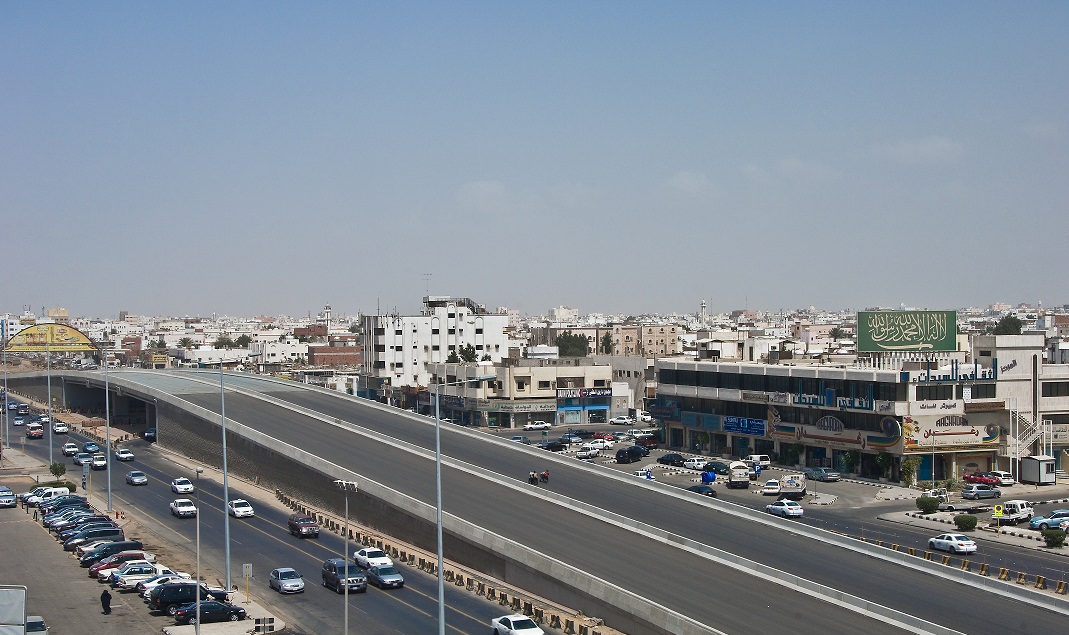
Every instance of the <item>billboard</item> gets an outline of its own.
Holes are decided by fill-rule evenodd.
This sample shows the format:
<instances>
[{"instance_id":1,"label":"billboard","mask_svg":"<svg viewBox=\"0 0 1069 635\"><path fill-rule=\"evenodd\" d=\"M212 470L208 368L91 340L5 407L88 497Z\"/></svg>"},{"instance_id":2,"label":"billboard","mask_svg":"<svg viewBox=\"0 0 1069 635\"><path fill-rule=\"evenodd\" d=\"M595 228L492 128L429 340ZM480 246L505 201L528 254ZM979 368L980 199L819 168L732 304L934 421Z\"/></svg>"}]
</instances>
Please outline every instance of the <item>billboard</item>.
<instances>
[{"instance_id":1,"label":"billboard","mask_svg":"<svg viewBox=\"0 0 1069 635\"><path fill-rule=\"evenodd\" d=\"M13 352L60 352L93 351L98 349L86 335L72 327L55 323L46 323L28 327L16 334L7 341L5 350Z\"/></svg>"},{"instance_id":2,"label":"billboard","mask_svg":"<svg viewBox=\"0 0 1069 635\"><path fill-rule=\"evenodd\" d=\"M956 311L902 311L858 312L857 333L857 352L943 352L956 350L956 336L957 332Z\"/></svg>"}]
</instances>

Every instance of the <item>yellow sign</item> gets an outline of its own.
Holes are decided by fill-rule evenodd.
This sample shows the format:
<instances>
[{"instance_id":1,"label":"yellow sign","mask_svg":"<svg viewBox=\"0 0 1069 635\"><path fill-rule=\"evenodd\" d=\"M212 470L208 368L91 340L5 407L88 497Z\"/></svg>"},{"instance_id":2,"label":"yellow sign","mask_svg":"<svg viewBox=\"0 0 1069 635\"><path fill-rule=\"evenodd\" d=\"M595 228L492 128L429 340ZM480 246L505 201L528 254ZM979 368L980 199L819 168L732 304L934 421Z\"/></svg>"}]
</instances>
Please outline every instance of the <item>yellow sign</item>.
<instances>
[{"instance_id":1,"label":"yellow sign","mask_svg":"<svg viewBox=\"0 0 1069 635\"><path fill-rule=\"evenodd\" d=\"M995 505L994 508L994 512L993 514L995 518L999 518L1002 517L1003 513L1003 506L1001 505Z\"/></svg>"},{"instance_id":2,"label":"yellow sign","mask_svg":"<svg viewBox=\"0 0 1069 635\"><path fill-rule=\"evenodd\" d=\"M97 351L96 347L85 334L70 326L53 323L47 323L27 327L15 335L7 342L6 351L17 352L56 352Z\"/></svg>"}]
</instances>

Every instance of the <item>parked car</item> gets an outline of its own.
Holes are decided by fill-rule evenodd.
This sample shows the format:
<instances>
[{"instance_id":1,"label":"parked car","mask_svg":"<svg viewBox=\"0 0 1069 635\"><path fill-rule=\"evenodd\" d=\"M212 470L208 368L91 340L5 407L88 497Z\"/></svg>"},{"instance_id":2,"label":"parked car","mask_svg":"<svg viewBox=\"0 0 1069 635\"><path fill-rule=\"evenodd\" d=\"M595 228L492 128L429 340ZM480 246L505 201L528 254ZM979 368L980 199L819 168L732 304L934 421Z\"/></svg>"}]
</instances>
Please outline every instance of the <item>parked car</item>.
<instances>
[{"instance_id":1,"label":"parked car","mask_svg":"<svg viewBox=\"0 0 1069 635\"><path fill-rule=\"evenodd\" d=\"M694 485L687 488L687 492L688 491L715 498L717 497L717 493L715 489L708 485Z\"/></svg>"},{"instance_id":2,"label":"parked car","mask_svg":"<svg viewBox=\"0 0 1069 635\"><path fill-rule=\"evenodd\" d=\"M86 522L82 524L74 526L68 529L57 532L57 539L64 542L76 536L92 530L105 529L118 529L117 525L109 519L101 521Z\"/></svg>"},{"instance_id":3,"label":"parked car","mask_svg":"<svg viewBox=\"0 0 1069 635\"><path fill-rule=\"evenodd\" d=\"M707 463L707 459L704 457L691 457L684 460L683 467L690 469L701 470Z\"/></svg>"},{"instance_id":4,"label":"parked car","mask_svg":"<svg viewBox=\"0 0 1069 635\"><path fill-rule=\"evenodd\" d=\"M992 485L996 485L1000 482L998 478L987 472L973 472L964 475L963 480L967 483L974 483Z\"/></svg>"},{"instance_id":5,"label":"parked car","mask_svg":"<svg viewBox=\"0 0 1069 635\"><path fill-rule=\"evenodd\" d=\"M841 474L828 468L820 467L808 467L803 469L803 472L808 479L826 482L841 481Z\"/></svg>"},{"instance_id":6,"label":"parked car","mask_svg":"<svg viewBox=\"0 0 1069 635\"><path fill-rule=\"evenodd\" d=\"M512 614L491 619L492 635L544 635L545 632L530 618L522 614Z\"/></svg>"},{"instance_id":7,"label":"parked car","mask_svg":"<svg viewBox=\"0 0 1069 635\"><path fill-rule=\"evenodd\" d=\"M64 551L74 551L79 545L98 540L123 540L125 537L122 529L117 527L106 527L94 529L86 529L65 541L64 546Z\"/></svg>"},{"instance_id":8,"label":"parked car","mask_svg":"<svg viewBox=\"0 0 1069 635\"><path fill-rule=\"evenodd\" d=\"M172 492L179 494L186 494L193 493L195 489L194 484L188 478L183 477L174 479L170 483L170 488Z\"/></svg>"},{"instance_id":9,"label":"parked car","mask_svg":"<svg viewBox=\"0 0 1069 635\"><path fill-rule=\"evenodd\" d=\"M148 479L147 475L140 471L130 471L126 473L125 478L126 483L132 485L145 485L148 483Z\"/></svg>"},{"instance_id":10,"label":"parked car","mask_svg":"<svg viewBox=\"0 0 1069 635\"><path fill-rule=\"evenodd\" d=\"M161 611L173 616L179 608L191 603L196 600L198 596L202 599L208 599L220 601L225 601L229 598L226 589L210 587L202 583L198 584L192 581L187 582L173 582L161 585L153 589L147 602L151 610Z\"/></svg>"},{"instance_id":11,"label":"parked car","mask_svg":"<svg viewBox=\"0 0 1069 635\"><path fill-rule=\"evenodd\" d=\"M339 557L324 561L321 572L322 586L333 589L336 593L341 594L345 592L347 586L350 593L367 592L367 578L363 570L357 565Z\"/></svg>"},{"instance_id":12,"label":"parked car","mask_svg":"<svg viewBox=\"0 0 1069 635\"><path fill-rule=\"evenodd\" d=\"M121 448L115 451L115 456L116 460L121 461L133 461L135 458L134 454L129 449Z\"/></svg>"},{"instance_id":13,"label":"parked car","mask_svg":"<svg viewBox=\"0 0 1069 635\"><path fill-rule=\"evenodd\" d=\"M191 574L180 572L174 573L161 575L139 582L135 587L136 592L145 599L147 600L152 589L164 584L191 579Z\"/></svg>"},{"instance_id":14,"label":"parked car","mask_svg":"<svg viewBox=\"0 0 1069 635\"><path fill-rule=\"evenodd\" d=\"M683 467L686 458L680 454L676 453L667 453L657 458L657 463L677 467Z\"/></svg>"},{"instance_id":15,"label":"parked car","mask_svg":"<svg viewBox=\"0 0 1069 635\"><path fill-rule=\"evenodd\" d=\"M625 416L618 416L609 420L608 423L611 425L634 425L634 420L629 417Z\"/></svg>"},{"instance_id":16,"label":"parked car","mask_svg":"<svg viewBox=\"0 0 1069 635\"><path fill-rule=\"evenodd\" d=\"M600 450L585 443L576 452L576 459L592 459L600 456Z\"/></svg>"},{"instance_id":17,"label":"parked car","mask_svg":"<svg viewBox=\"0 0 1069 635\"><path fill-rule=\"evenodd\" d=\"M729 464L722 461L711 461L706 463L701 469L706 472L712 472L718 475L729 475L730 473Z\"/></svg>"},{"instance_id":18,"label":"parked car","mask_svg":"<svg viewBox=\"0 0 1069 635\"><path fill-rule=\"evenodd\" d=\"M797 502L789 500L779 500L765 506L765 511L771 514L780 516L785 518L790 517L802 517L804 512L802 506Z\"/></svg>"},{"instance_id":19,"label":"parked car","mask_svg":"<svg viewBox=\"0 0 1069 635\"><path fill-rule=\"evenodd\" d=\"M527 423L523 426L524 431L542 430L546 430L552 427L550 423L542 421L535 421Z\"/></svg>"},{"instance_id":20,"label":"parked car","mask_svg":"<svg viewBox=\"0 0 1069 635\"><path fill-rule=\"evenodd\" d=\"M598 439L603 439L614 442L617 440L614 433L610 431L597 431L593 433L593 438Z\"/></svg>"},{"instance_id":21,"label":"parked car","mask_svg":"<svg viewBox=\"0 0 1069 635\"><path fill-rule=\"evenodd\" d=\"M303 593L305 589L303 577L293 568L284 567L272 570L269 577L269 587L281 594L298 593Z\"/></svg>"},{"instance_id":22,"label":"parked car","mask_svg":"<svg viewBox=\"0 0 1069 635\"><path fill-rule=\"evenodd\" d=\"M318 538L320 530L319 525L311 517L301 514L294 514L289 517L287 522L289 531L293 536L302 537L314 537Z\"/></svg>"},{"instance_id":23,"label":"parked car","mask_svg":"<svg viewBox=\"0 0 1069 635\"><path fill-rule=\"evenodd\" d=\"M594 433L585 429L579 429L577 430L569 429L567 433L578 437L583 440L591 439L594 438Z\"/></svg>"},{"instance_id":24,"label":"parked car","mask_svg":"<svg viewBox=\"0 0 1069 635\"><path fill-rule=\"evenodd\" d=\"M201 623L244 620L248 616L244 607L213 600L200 601L200 619ZM196 602L175 609L174 617L177 624L196 624L197 608Z\"/></svg>"},{"instance_id":25,"label":"parked car","mask_svg":"<svg viewBox=\"0 0 1069 635\"><path fill-rule=\"evenodd\" d=\"M544 441L538 445L539 448L545 450L553 452L561 452L567 449L567 445L558 441Z\"/></svg>"},{"instance_id":26,"label":"parked car","mask_svg":"<svg viewBox=\"0 0 1069 635\"><path fill-rule=\"evenodd\" d=\"M70 457L76 456L80 452L80 448L77 444L72 442L69 442L64 444L62 448L62 452L63 456Z\"/></svg>"},{"instance_id":27,"label":"parked car","mask_svg":"<svg viewBox=\"0 0 1069 635\"><path fill-rule=\"evenodd\" d=\"M627 464L641 460L641 459L648 454L642 452L644 449L637 446L631 446L631 447L619 449L616 453L616 463Z\"/></svg>"},{"instance_id":28,"label":"parked car","mask_svg":"<svg viewBox=\"0 0 1069 635\"><path fill-rule=\"evenodd\" d=\"M1001 491L991 485L983 484L974 484L965 486L962 491L962 498L966 499L975 500L990 498L1001 498Z\"/></svg>"},{"instance_id":29,"label":"parked car","mask_svg":"<svg viewBox=\"0 0 1069 635\"><path fill-rule=\"evenodd\" d=\"M401 574L392 566L387 566L371 566L366 571L368 583L372 584L381 589L394 588L402 588L404 584L404 580Z\"/></svg>"},{"instance_id":30,"label":"parked car","mask_svg":"<svg viewBox=\"0 0 1069 635\"><path fill-rule=\"evenodd\" d=\"M636 437L634 442L636 446L644 447L650 449L657 449L659 446L658 436L650 434L652 435L644 435Z\"/></svg>"},{"instance_id":31,"label":"parked car","mask_svg":"<svg viewBox=\"0 0 1069 635\"><path fill-rule=\"evenodd\" d=\"M368 568L372 566L392 566L394 561L380 549L369 547L356 550L353 555L353 559L359 567Z\"/></svg>"},{"instance_id":32,"label":"parked car","mask_svg":"<svg viewBox=\"0 0 1069 635\"><path fill-rule=\"evenodd\" d=\"M136 540L128 541L113 541L109 543L99 545L92 549L84 552L79 558L79 564L84 568L89 568L94 564L107 557L124 551L141 550L143 546L141 542Z\"/></svg>"},{"instance_id":33,"label":"parked car","mask_svg":"<svg viewBox=\"0 0 1069 635\"><path fill-rule=\"evenodd\" d=\"M233 517L237 518L250 517L254 516L254 509L250 503L243 499L233 499L228 502L228 513Z\"/></svg>"},{"instance_id":34,"label":"parked car","mask_svg":"<svg viewBox=\"0 0 1069 635\"><path fill-rule=\"evenodd\" d=\"M1032 529L1044 530L1052 528L1057 528L1064 522L1069 520L1069 510L1062 509L1060 510L1055 510L1044 516L1034 517L1029 520L1029 527Z\"/></svg>"},{"instance_id":35,"label":"parked car","mask_svg":"<svg viewBox=\"0 0 1069 635\"><path fill-rule=\"evenodd\" d=\"M48 529L58 535L63 532L68 531L74 528L80 528L88 524L95 523L111 523L111 517L101 514L95 514L90 513L74 515L65 520L51 523Z\"/></svg>"},{"instance_id":36,"label":"parked car","mask_svg":"<svg viewBox=\"0 0 1069 635\"><path fill-rule=\"evenodd\" d=\"M531 440L525 436L511 436L511 441L527 445L531 445Z\"/></svg>"},{"instance_id":37,"label":"parked car","mask_svg":"<svg viewBox=\"0 0 1069 635\"><path fill-rule=\"evenodd\" d=\"M765 482L763 486L761 491L762 495L779 495L781 489L779 481L775 479L770 479Z\"/></svg>"},{"instance_id":38,"label":"parked car","mask_svg":"<svg viewBox=\"0 0 1069 635\"><path fill-rule=\"evenodd\" d=\"M999 481L995 485L1004 486L1013 486L1016 482L1011 473L1006 471L993 470L989 473Z\"/></svg>"},{"instance_id":39,"label":"parked car","mask_svg":"<svg viewBox=\"0 0 1069 635\"><path fill-rule=\"evenodd\" d=\"M576 435L569 433L567 433L559 437L559 441L564 444L579 444L583 442L582 438Z\"/></svg>"},{"instance_id":40,"label":"parked car","mask_svg":"<svg viewBox=\"0 0 1069 635\"><path fill-rule=\"evenodd\" d=\"M8 487L4 486L0 486L0 508L17 507L18 501L16 494Z\"/></svg>"},{"instance_id":41,"label":"parked car","mask_svg":"<svg viewBox=\"0 0 1069 635\"><path fill-rule=\"evenodd\" d=\"M172 515L181 518L192 518L197 516L198 510L192 500L183 498L181 499L177 499L170 503L170 511Z\"/></svg>"},{"instance_id":42,"label":"parked car","mask_svg":"<svg viewBox=\"0 0 1069 635\"><path fill-rule=\"evenodd\" d=\"M930 550L939 550L948 551L951 553L969 554L977 552L977 544L966 536L959 534L945 533L929 540L928 545Z\"/></svg>"},{"instance_id":43,"label":"parked car","mask_svg":"<svg viewBox=\"0 0 1069 635\"><path fill-rule=\"evenodd\" d=\"M612 440L601 438L590 437L585 440L584 445L588 445L594 448L602 450L610 449L614 446L614 442Z\"/></svg>"}]
</instances>

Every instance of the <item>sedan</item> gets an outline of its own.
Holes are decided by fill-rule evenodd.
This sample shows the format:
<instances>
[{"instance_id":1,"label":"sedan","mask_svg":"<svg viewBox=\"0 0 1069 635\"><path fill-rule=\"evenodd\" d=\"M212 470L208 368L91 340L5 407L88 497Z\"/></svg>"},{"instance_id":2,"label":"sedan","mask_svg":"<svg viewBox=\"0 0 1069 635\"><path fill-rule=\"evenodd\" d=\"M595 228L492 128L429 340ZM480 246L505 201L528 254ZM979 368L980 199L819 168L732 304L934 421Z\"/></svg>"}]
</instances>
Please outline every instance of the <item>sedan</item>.
<instances>
[{"instance_id":1,"label":"sedan","mask_svg":"<svg viewBox=\"0 0 1069 635\"><path fill-rule=\"evenodd\" d=\"M228 513L235 518L250 517L254 516L254 510L251 504L247 501L243 499L235 499L228 502Z\"/></svg>"},{"instance_id":2,"label":"sedan","mask_svg":"<svg viewBox=\"0 0 1069 635\"><path fill-rule=\"evenodd\" d=\"M788 500L780 500L765 506L765 511L771 514L783 517L803 517L803 508L797 502Z\"/></svg>"},{"instance_id":3,"label":"sedan","mask_svg":"<svg viewBox=\"0 0 1069 635\"><path fill-rule=\"evenodd\" d=\"M82 451L91 454L99 451L100 447L97 443L90 441L86 441L82 447Z\"/></svg>"},{"instance_id":4,"label":"sedan","mask_svg":"<svg viewBox=\"0 0 1069 635\"><path fill-rule=\"evenodd\" d=\"M692 457L685 460L683 464L684 468L700 470L707 464L707 459L703 457Z\"/></svg>"},{"instance_id":5,"label":"sedan","mask_svg":"<svg viewBox=\"0 0 1069 635\"><path fill-rule=\"evenodd\" d=\"M246 611L243 607L212 600L200 602L200 618L202 623L226 621L237 621L246 619ZM178 608L174 615L177 624L196 624L196 603L191 603Z\"/></svg>"},{"instance_id":6,"label":"sedan","mask_svg":"<svg viewBox=\"0 0 1069 635\"><path fill-rule=\"evenodd\" d=\"M634 421L630 417L624 416L619 416L611 419L607 422L611 425L634 425Z\"/></svg>"},{"instance_id":7,"label":"sedan","mask_svg":"<svg viewBox=\"0 0 1069 635\"><path fill-rule=\"evenodd\" d=\"M528 437L520 435L522 436L515 436L511 437L511 441L527 445L531 445L531 441Z\"/></svg>"},{"instance_id":8,"label":"sedan","mask_svg":"<svg viewBox=\"0 0 1069 635\"><path fill-rule=\"evenodd\" d=\"M928 540L928 549L948 551L951 553L971 554L977 552L977 544L965 535L947 533Z\"/></svg>"},{"instance_id":9,"label":"sedan","mask_svg":"<svg viewBox=\"0 0 1069 635\"><path fill-rule=\"evenodd\" d=\"M774 479L766 481L761 491L762 495L779 495L781 490L779 481Z\"/></svg>"},{"instance_id":10,"label":"sedan","mask_svg":"<svg viewBox=\"0 0 1069 635\"><path fill-rule=\"evenodd\" d=\"M1056 510L1043 517L1035 517L1029 520L1029 527L1033 529L1045 530L1051 528L1055 528L1059 527L1061 523L1069 519L1069 510Z\"/></svg>"},{"instance_id":11,"label":"sedan","mask_svg":"<svg viewBox=\"0 0 1069 635\"><path fill-rule=\"evenodd\" d=\"M370 547L354 551L353 558L357 565L364 568L379 566L383 566L388 567L393 566L393 561L380 549Z\"/></svg>"},{"instance_id":12,"label":"sedan","mask_svg":"<svg viewBox=\"0 0 1069 635\"><path fill-rule=\"evenodd\" d=\"M491 619L492 635L544 635L545 632L530 618L522 614L513 614Z\"/></svg>"},{"instance_id":13,"label":"sedan","mask_svg":"<svg viewBox=\"0 0 1069 635\"><path fill-rule=\"evenodd\" d=\"M271 571L269 581L269 587L274 590L282 594L297 593L302 593L305 589L305 585L302 577L294 568L278 568Z\"/></svg>"},{"instance_id":14,"label":"sedan","mask_svg":"<svg viewBox=\"0 0 1069 635\"><path fill-rule=\"evenodd\" d=\"M79 466L91 463L93 456L92 454L85 452L80 452L75 455L73 459L74 463Z\"/></svg>"},{"instance_id":15,"label":"sedan","mask_svg":"<svg viewBox=\"0 0 1069 635\"><path fill-rule=\"evenodd\" d=\"M368 583L375 585L381 589L392 588L402 588L404 584L404 580L400 573L392 566L372 566L367 569L367 577Z\"/></svg>"},{"instance_id":16,"label":"sedan","mask_svg":"<svg viewBox=\"0 0 1069 635\"><path fill-rule=\"evenodd\" d=\"M536 421L534 422L529 422L523 426L524 431L541 430L551 429L551 424L547 422L541 421Z\"/></svg>"},{"instance_id":17,"label":"sedan","mask_svg":"<svg viewBox=\"0 0 1069 635\"><path fill-rule=\"evenodd\" d=\"M173 493L184 494L193 493L195 488L193 483L187 478L182 477L172 480L170 484L170 488Z\"/></svg>"},{"instance_id":18,"label":"sedan","mask_svg":"<svg viewBox=\"0 0 1069 635\"><path fill-rule=\"evenodd\" d=\"M973 472L963 476L963 480L968 483L974 483L990 485L999 485L999 479L987 472Z\"/></svg>"},{"instance_id":19,"label":"sedan","mask_svg":"<svg viewBox=\"0 0 1069 635\"><path fill-rule=\"evenodd\" d=\"M80 451L79 447L76 443L68 442L63 445L62 450L62 455L69 457L76 456Z\"/></svg>"},{"instance_id":20,"label":"sedan","mask_svg":"<svg viewBox=\"0 0 1069 635\"><path fill-rule=\"evenodd\" d=\"M657 459L657 463L678 467L683 467L686 460L687 459L680 454L676 453L669 453L663 455Z\"/></svg>"},{"instance_id":21,"label":"sedan","mask_svg":"<svg viewBox=\"0 0 1069 635\"><path fill-rule=\"evenodd\" d=\"M694 485L687 488L687 492L688 491L715 498L717 497L717 493L715 489L708 485Z\"/></svg>"},{"instance_id":22,"label":"sedan","mask_svg":"<svg viewBox=\"0 0 1069 635\"><path fill-rule=\"evenodd\" d=\"M115 451L115 456L116 460L121 461L133 461L135 457L133 453L128 449L123 448Z\"/></svg>"},{"instance_id":23,"label":"sedan","mask_svg":"<svg viewBox=\"0 0 1069 635\"><path fill-rule=\"evenodd\" d=\"M192 517L196 517L198 512L197 508L191 500L187 499L175 499L170 505L171 514L180 518Z\"/></svg>"},{"instance_id":24,"label":"sedan","mask_svg":"<svg viewBox=\"0 0 1069 635\"><path fill-rule=\"evenodd\" d=\"M125 478L126 483L132 485L146 485L148 481L147 475L140 471L130 471L126 473Z\"/></svg>"}]
</instances>

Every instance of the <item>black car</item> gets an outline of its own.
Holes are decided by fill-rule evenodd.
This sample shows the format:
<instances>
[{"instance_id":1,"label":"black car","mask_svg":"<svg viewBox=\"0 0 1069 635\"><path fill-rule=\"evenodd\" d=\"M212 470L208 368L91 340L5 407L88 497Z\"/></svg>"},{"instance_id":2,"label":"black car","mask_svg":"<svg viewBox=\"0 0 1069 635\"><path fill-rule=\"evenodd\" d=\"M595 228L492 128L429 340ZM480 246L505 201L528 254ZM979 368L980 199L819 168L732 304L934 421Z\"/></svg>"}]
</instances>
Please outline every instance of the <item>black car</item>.
<instances>
[{"instance_id":1,"label":"black car","mask_svg":"<svg viewBox=\"0 0 1069 635\"><path fill-rule=\"evenodd\" d=\"M80 527L88 523L111 522L111 518L105 515L93 514L77 516L63 521L52 523L49 527L50 531L57 533L75 528Z\"/></svg>"},{"instance_id":2,"label":"black car","mask_svg":"<svg viewBox=\"0 0 1069 635\"><path fill-rule=\"evenodd\" d=\"M246 619L246 610L242 607L217 601L200 601L200 617L201 623L226 621L237 621ZM196 603L191 603L176 609L174 616L177 624L196 624Z\"/></svg>"},{"instance_id":3,"label":"black car","mask_svg":"<svg viewBox=\"0 0 1069 635\"><path fill-rule=\"evenodd\" d=\"M559 441L545 441L537 445L541 449L553 452L560 452L564 451L567 447L567 445Z\"/></svg>"},{"instance_id":4,"label":"black car","mask_svg":"<svg viewBox=\"0 0 1069 635\"><path fill-rule=\"evenodd\" d=\"M593 438L594 432L583 429L575 430L570 429L566 434L571 434L579 437L582 439L588 439Z\"/></svg>"},{"instance_id":5,"label":"black car","mask_svg":"<svg viewBox=\"0 0 1069 635\"><path fill-rule=\"evenodd\" d=\"M687 488L687 491L694 492L702 495L709 496L713 498L717 498L717 493L715 489L708 485L694 485Z\"/></svg>"},{"instance_id":6,"label":"black car","mask_svg":"<svg viewBox=\"0 0 1069 635\"><path fill-rule=\"evenodd\" d=\"M616 456L616 463L631 463L639 460L648 455L648 450L637 446L631 446L633 447L623 448L617 451Z\"/></svg>"},{"instance_id":7,"label":"black car","mask_svg":"<svg viewBox=\"0 0 1069 635\"><path fill-rule=\"evenodd\" d=\"M729 475L729 465L720 461L713 461L705 464L702 470L704 472L712 472L719 475Z\"/></svg>"},{"instance_id":8,"label":"black car","mask_svg":"<svg viewBox=\"0 0 1069 635\"><path fill-rule=\"evenodd\" d=\"M686 459L683 455L676 453L667 453L657 459L657 463L678 467L683 467Z\"/></svg>"},{"instance_id":9,"label":"black car","mask_svg":"<svg viewBox=\"0 0 1069 635\"><path fill-rule=\"evenodd\" d=\"M88 500L84 497L71 494L56 498L39 508L39 513L43 515L48 515L60 509L74 506L83 507L88 505Z\"/></svg>"}]
</instances>

